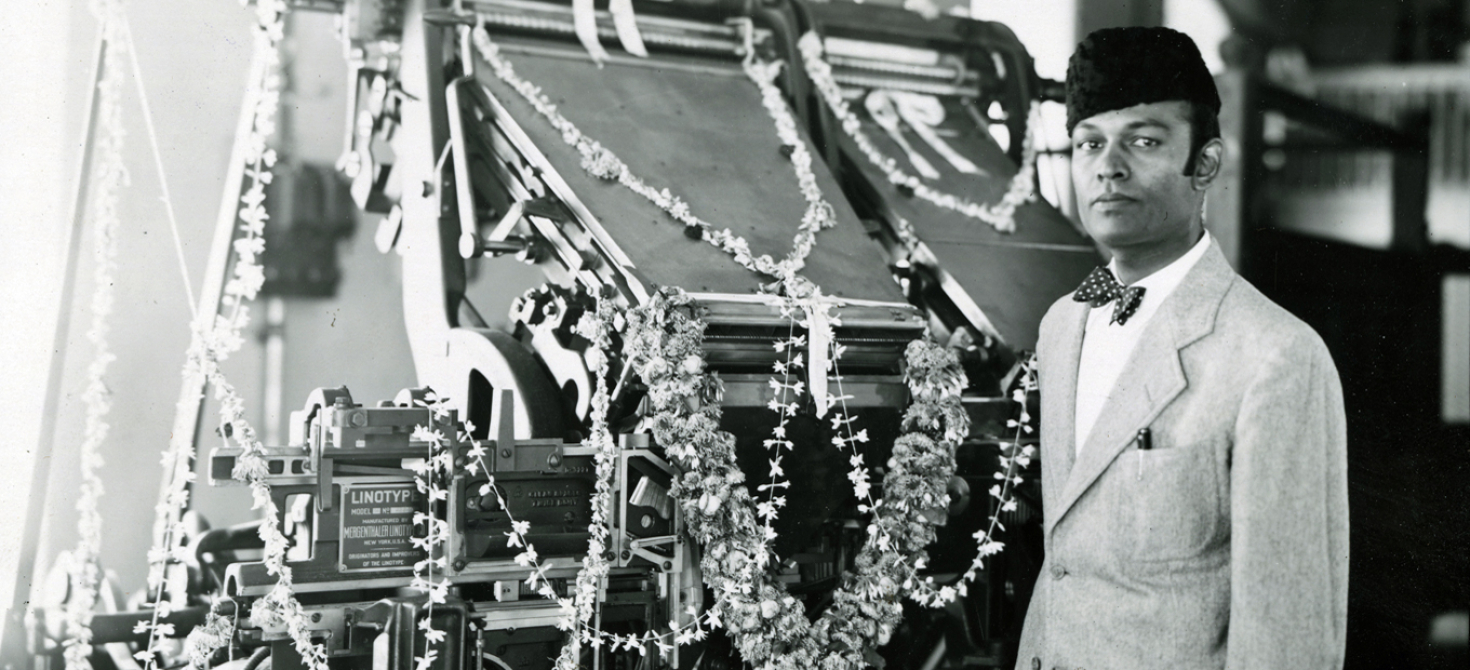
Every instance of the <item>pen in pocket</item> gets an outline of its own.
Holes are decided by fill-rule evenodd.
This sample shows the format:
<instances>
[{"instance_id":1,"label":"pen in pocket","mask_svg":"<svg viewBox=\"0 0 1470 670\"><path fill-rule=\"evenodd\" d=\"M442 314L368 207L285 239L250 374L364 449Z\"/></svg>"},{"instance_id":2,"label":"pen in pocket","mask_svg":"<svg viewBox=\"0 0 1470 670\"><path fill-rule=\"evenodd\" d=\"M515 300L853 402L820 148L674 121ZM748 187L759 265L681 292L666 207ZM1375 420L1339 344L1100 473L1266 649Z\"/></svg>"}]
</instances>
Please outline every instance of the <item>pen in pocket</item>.
<instances>
[{"instance_id":1,"label":"pen in pocket","mask_svg":"<svg viewBox=\"0 0 1470 670\"><path fill-rule=\"evenodd\" d=\"M1152 449L1152 442L1150 429L1146 427L1138 431L1135 441L1138 455L1138 467L1136 479L1141 480L1143 467L1143 452Z\"/></svg>"}]
</instances>

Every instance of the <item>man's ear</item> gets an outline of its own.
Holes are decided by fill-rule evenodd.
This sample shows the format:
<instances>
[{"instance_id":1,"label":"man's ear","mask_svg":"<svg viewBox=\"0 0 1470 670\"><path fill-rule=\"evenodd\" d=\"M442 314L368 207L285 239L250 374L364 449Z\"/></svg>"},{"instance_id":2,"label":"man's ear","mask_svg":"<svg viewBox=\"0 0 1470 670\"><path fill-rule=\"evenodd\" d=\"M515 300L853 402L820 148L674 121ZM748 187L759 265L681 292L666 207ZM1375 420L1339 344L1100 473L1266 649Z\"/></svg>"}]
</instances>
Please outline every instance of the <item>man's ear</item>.
<instances>
[{"instance_id":1,"label":"man's ear","mask_svg":"<svg viewBox=\"0 0 1470 670\"><path fill-rule=\"evenodd\" d=\"M1219 138L1215 138L1206 142L1200 149L1196 159L1194 172L1190 177L1194 188L1201 191L1206 190L1219 175L1222 167L1224 147L1223 141Z\"/></svg>"}]
</instances>

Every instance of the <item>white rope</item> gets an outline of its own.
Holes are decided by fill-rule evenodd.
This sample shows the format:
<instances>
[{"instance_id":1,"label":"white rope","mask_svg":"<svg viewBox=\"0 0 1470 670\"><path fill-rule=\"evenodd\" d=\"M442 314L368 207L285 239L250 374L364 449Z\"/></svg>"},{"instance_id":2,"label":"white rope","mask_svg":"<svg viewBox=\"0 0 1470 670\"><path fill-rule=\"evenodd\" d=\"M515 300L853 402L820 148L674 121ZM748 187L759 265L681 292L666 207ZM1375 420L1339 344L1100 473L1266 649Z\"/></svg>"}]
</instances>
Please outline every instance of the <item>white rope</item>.
<instances>
[{"instance_id":1,"label":"white rope","mask_svg":"<svg viewBox=\"0 0 1470 670\"><path fill-rule=\"evenodd\" d=\"M163 203L170 229L192 320L197 318L196 303L190 280L190 275L174 210L151 111L128 19L125 12L119 12L123 36L126 41L126 51L130 59L133 72L133 79L141 105L146 130L162 192L160 199Z\"/></svg>"}]
</instances>

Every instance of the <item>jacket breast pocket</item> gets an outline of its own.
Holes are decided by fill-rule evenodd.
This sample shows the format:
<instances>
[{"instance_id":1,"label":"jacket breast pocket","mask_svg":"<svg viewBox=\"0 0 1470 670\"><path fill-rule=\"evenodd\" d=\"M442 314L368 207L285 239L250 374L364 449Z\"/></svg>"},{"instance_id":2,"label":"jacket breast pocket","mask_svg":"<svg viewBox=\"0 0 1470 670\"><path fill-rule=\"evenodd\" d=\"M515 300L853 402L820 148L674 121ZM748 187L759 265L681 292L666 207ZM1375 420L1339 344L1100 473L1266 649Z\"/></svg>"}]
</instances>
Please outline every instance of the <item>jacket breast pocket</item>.
<instances>
[{"instance_id":1,"label":"jacket breast pocket","mask_svg":"<svg viewBox=\"0 0 1470 670\"><path fill-rule=\"evenodd\" d=\"M1134 561L1167 561L1195 557L1205 550L1215 535L1220 523L1220 506L1213 451L1206 445L1197 444L1124 453L1122 462L1131 474L1120 510L1122 524Z\"/></svg>"}]
</instances>

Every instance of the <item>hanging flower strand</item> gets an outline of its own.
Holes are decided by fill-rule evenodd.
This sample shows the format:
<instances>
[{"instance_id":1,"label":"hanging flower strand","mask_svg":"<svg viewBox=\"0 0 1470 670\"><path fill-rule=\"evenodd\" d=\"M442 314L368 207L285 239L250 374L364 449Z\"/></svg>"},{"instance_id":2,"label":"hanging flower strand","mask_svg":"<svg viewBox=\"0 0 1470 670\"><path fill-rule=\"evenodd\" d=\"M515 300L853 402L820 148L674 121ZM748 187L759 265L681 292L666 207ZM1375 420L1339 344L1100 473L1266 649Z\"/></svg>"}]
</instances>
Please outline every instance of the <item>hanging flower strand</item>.
<instances>
[{"instance_id":1,"label":"hanging flower strand","mask_svg":"<svg viewBox=\"0 0 1470 670\"><path fill-rule=\"evenodd\" d=\"M574 330L593 344L586 357L599 382L591 400L589 444L596 448L594 456L596 479L592 503L593 517L589 525L589 548L570 593L564 598L555 590L529 538L530 524L510 516L508 505L484 460L487 451L482 443L474 443L466 453L466 471L474 477L483 471L489 479L478 488L479 495L496 495L499 509L506 511L512 530L506 533L508 546L524 548L513 560L531 571L524 583L543 598L559 602L562 616L557 623L559 629L572 633L561 649L556 664L559 668L578 668L581 645L586 644L596 648L639 650L644 653L651 647L665 654L675 645L705 638L712 615L689 611L690 622L661 633L652 630L639 634L614 634L598 630L592 623L602 582L611 567L604 557L613 507L612 480L616 472L617 447L607 422L611 399L607 382L613 333L626 325L623 316L611 300L602 297L593 311L584 313ZM702 359L686 360L685 365L702 364ZM474 431L467 423L466 431Z\"/></svg>"},{"instance_id":2,"label":"hanging flower strand","mask_svg":"<svg viewBox=\"0 0 1470 670\"><path fill-rule=\"evenodd\" d=\"M265 545L263 562L269 573L277 576L277 584L254 603L250 618L255 626L284 628L309 669L326 670L326 650L310 640L310 622L294 595L291 569L286 563L287 540L279 528L279 511L271 498L262 446L244 415L244 402L219 365L244 344L241 333L250 320L246 302L254 299L265 280L258 258L264 250L265 192L276 157L267 140L274 132L280 92L279 45L284 36L284 15L288 8L283 0L256 0L255 65L259 78L252 81L246 99L254 101L251 128L244 142L246 186L238 216L243 234L232 245L236 256L232 276L223 289L224 314L202 314L193 325L193 336L184 367L185 388L200 388L207 380L219 405L220 432L226 443L234 442L242 451L232 476L249 485L254 505L263 518L259 533ZM199 399L187 393L180 400L173 437L163 459L169 484L158 508L158 544L151 550L149 584L155 605L152 621L139 624L139 632L149 632L149 645L135 655L151 670L158 665L158 642L172 632L158 622L169 615L183 585L169 583L170 597L164 593L168 565L185 559L181 513L188 501L187 485L194 480L192 433L186 429L188 415ZM205 667L212 652L230 640L228 620L212 612L186 642L190 665Z\"/></svg>"},{"instance_id":3,"label":"hanging flower strand","mask_svg":"<svg viewBox=\"0 0 1470 670\"><path fill-rule=\"evenodd\" d=\"M455 429L458 439L451 444L447 438L446 405L432 390L417 405L431 410L434 424L416 427L411 439L428 444L429 459L412 467L420 490L432 501L447 499L446 483L454 476L450 459L459 445L470 445L464 452L464 471L475 478L483 473L488 478L477 488L477 496L495 495L498 509L505 511L512 530L504 533L508 546L524 549L512 560L530 571L524 583L541 597L559 602L563 616L557 625L560 629L576 633L562 649L559 664L569 659L575 669L577 656L568 651L584 643L616 649L641 649L651 646L665 653L676 644L704 638L707 618L690 611L691 623L660 633L617 635L596 630L590 622L601 580L592 576L607 574L608 567L603 556L610 518L606 514L594 515L592 527L602 527L600 539L589 541L589 554L578 576L579 586L569 598L558 595L530 539L531 523L515 519L484 457L488 454L485 443L472 440L473 424L469 422ZM414 521L430 529L424 538L413 540L429 556L414 565L414 579L409 586L429 594L430 602L426 616L418 625L432 645L443 640L444 632L431 628L432 604L444 602L450 582L443 576L444 560L438 553L446 540L447 526L428 510L417 514ZM600 371L603 384L592 400L592 443L605 445L599 450L599 488L602 492L601 502L594 498L594 509L611 510L611 481L615 471L617 450L605 420L610 401L606 385L607 359L592 354L593 368ZM596 313L586 314L577 327L578 333L592 341L600 352L611 346L611 334L623 320L609 301L602 300ZM425 655L416 657L416 663L433 663L438 650L426 649Z\"/></svg>"},{"instance_id":4,"label":"hanging flower strand","mask_svg":"<svg viewBox=\"0 0 1470 670\"><path fill-rule=\"evenodd\" d=\"M465 471L472 476L478 476L482 471L488 479L477 490L478 496L495 495L499 509L504 511L512 529L506 533L508 547L520 547L524 550L513 559L516 563L532 571L524 582L544 598L556 599L557 595L551 584L544 567L539 563L539 557L529 538L530 532L530 522L516 520L510 511L510 507L501 490L496 484L492 469L485 463L484 458L488 453L484 443L472 440L469 436L474 430L474 425L466 420L460 439L462 443L468 442L472 445L465 453L466 458Z\"/></svg>"},{"instance_id":5,"label":"hanging flower strand","mask_svg":"<svg viewBox=\"0 0 1470 670\"><path fill-rule=\"evenodd\" d=\"M767 493L767 499L757 504L757 514L762 520L763 541L768 543L776 539L774 523L779 514L778 510L786 505L785 489L789 488L791 482L781 479L785 473L781 466L784 458L783 450L791 451L795 445L786 432L790 421L797 411L804 386L801 380L791 381L794 371L803 367L802 350L806 343L806 337L795 335L796 319L789 311L785 315L789 324L787 337L774 342L774 349L785 353L785 360L776 360L773 365L773 371L783 377L779 380L773 376L768 383L773 393L767 407L778 414L778 423L772 430L772 437L762 442L769 453L770 481L758 487L758 491Z\"/></svg>"},{"instance_id":6,"label":"hanging flower strand","mask_svg":"<svg viewBox=\"0 0 1470 670\"><path fill-rule=\"evenodd\" d=\"M106 66L98 83L98 132L94 172L89 176L94 182L88 207L93 231L93 290L90 306L90 325L86 335L94 351L82 397L86 410L83 439L79 449L81 484L77 502L77 540L70 569L70 597L66 602L65 657L67 670L91 670L91 622L101 580L100 553L102 520L97 505L104 486L97 472L104 466L100 450L110 431L107 416L111 408L111 394L104 380L109 367L116 358L109 346L110 318L113 311L117 245L116 236L120 223L118 211L118 190L129 181L122 155L125 133L122 122L121 99L126 42L121 36L122 6L117 0L91 3L91 10L102 24Z\"/></svg>"},{"instance_id":7,"label":"hanging flower strand","mask_svg":"<svg viewBox=\"0 0 1470 670\"><path fill-rule=\"evenodd\" d=\"M824 60L822 39L810 31L797 42L806 70L815 87L839 121L844 131L856 144L867 159L884 172L890 182L939 207L955 211L965 216L981 220L1002 233L1015 232L1014 213L1017 207L1035 199L1034 185L1037 153L1034 138L1037 103L1033 102L1028 112L1031 122L1027 124L1021 164L1000 201L993 205L984 205L930 188L919 178L904 172L895 160L883 154L862 129L862 123L849 107L833 74L831 65Z\"/></svg>"},{"instance_id":8,"label":"hanging flower strand","mask_svg":"<svg viewBox=\"0 0 1470 670\"><path fill-rule=\"evenodd\" d=\"M870 477L863 455L857 445L867 443L870 439L865 428L854 432L853 427L854 419L851 415L847 406L847 401L850 397L845 392L842 385L842 379L838 365L844 349L832 338L830 358L833 370L833 375L838 391L832 402L840 407L840 412L832 416L831 425L833 433L832 444L840 450L846 448L852 450L848 461L853 469L849 472L848 477L853 486L854 494L859 500L859 513L868 514L877 506L871 495ZM886 539L879 542L887 543Z\"/></svg>"},{"instance_id":9,"label":"hanging flower strand","mask_svg":"<svg viewBox=\"0 0 1470 670\"><path fill-rule=\"evenodd\" d=\"M428 603L417 627L425 637L424 654L415 658L415 667L421 670L431 668L440 653L436 646L445 640L447 632L433 627L434 605L447 603L450 582L444 575L447 561L443 549L449 538L449 525L434 512L435 505L449 498L448 486L453 476L455 453L452 447L469 438L468 433L459 429L450 419L450 410L432 393L425 401L416 401L419 405L428 409L430 414L430 425L415 427L410 439L427 444L427 458L412 466L418 491L425 496L426 510L414 512L413 523L426 529L422 537L411 538L412 545L424 551L425 557L413 566L414 576L409 587L427 593ZM457 433L458 440L446 437L445 430ZM440 569L437 577L434 568Z\"/></svg>"},{"instance_id":10,"label":"hanging flower strand","mask_svg":"<svg viewBox=\"0 0 1470 670\"><path fill-rule=\"evenodd\" d=\"M759 87L763 105L773 120L784 152L789 152L789 159L807 208L798 226L792 249L784 259L777 261L768 255L754 255L747 241L727 228L718 229L692 212L689 204L665 188L657 189L632 172L628 165L600 143L586 136L560 112L540 88L519 77L481 24L473 32L474 44L497 77L514 90L559 132L564 142L575 149L582 157L582 167L593 176L618 183L648 200L687 227L698 232L699 238L723 251L749 270L787 282L800 271L814 246L817 232L836 225L835 211L823 196L812 168L814 160L800 134L797 124L774 81L782 66L779 62L765 63L751 59L744 65L745 73Z\"/></svg>"},{"instance_id":11,"label":"hanging flower strand","mask_svg":"<svg viewBox=\"0 0 1470 670\"><path fill-rule=\"evenodd\" d=\"M611 402L607 379L609 371L608 353L611 349L616 307L611 299L605 296L597 298L595 310L583 315L574 330L591 343L587 358L596 381L596 388L590 402L590 424L589 444L593 448L596 479L591 505L588 546L570 598L562 599L563 617L558 623L559 628L573 633L558 655L555 666L557 670L576 670L580 659L580 647L583 642L597 646L599 632L590 628L599 593L610 568L606 558L606 545L610 532L610 515L613 507L612 482L616 470L618 449L608 426L608 414Z\"/></svg>"},{"instance_id":12,"label":"hanging flower strand","mask_svg":"<svg viewBox=\"0 0 1470 670\"><path fill-rule=\"evenodd\" d=\"M1034 431L1033 418L1028 409L1028 394L1037 388L1036 361L1034 353L1021 362L1019 379L1011 397L1016 406L1016 418L1007 420L1007 426L1015 431L1013 441L1000 443L999 469L993 476L999 481L988 490L988 495L996 499L987 527L976 532L973 536L977 543L977 551L970 567L954 582L954 586L935 587L932 579L920 583L911 597L921 603L933 606L940 606L967 592L967 585L976 579L987 558L999 554L1004 548L1004 544L994 538L996 530L1005 530L999 519L1001 514L1014 511L1019 507L1014 490L1024 482L1020 472L1028 467L1036 452L1035 446L1023 443Z\"/></svg>"}]
</instances>

